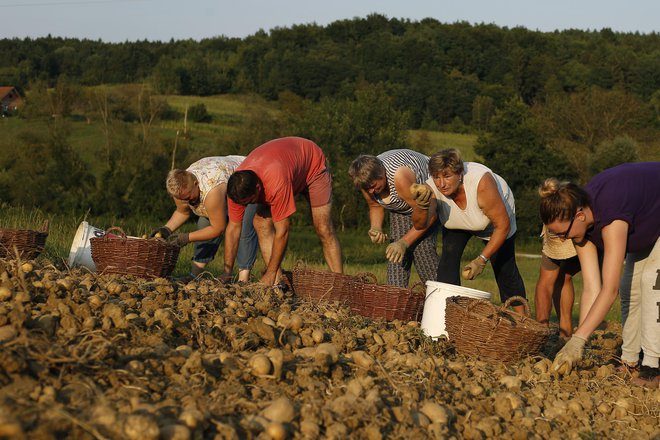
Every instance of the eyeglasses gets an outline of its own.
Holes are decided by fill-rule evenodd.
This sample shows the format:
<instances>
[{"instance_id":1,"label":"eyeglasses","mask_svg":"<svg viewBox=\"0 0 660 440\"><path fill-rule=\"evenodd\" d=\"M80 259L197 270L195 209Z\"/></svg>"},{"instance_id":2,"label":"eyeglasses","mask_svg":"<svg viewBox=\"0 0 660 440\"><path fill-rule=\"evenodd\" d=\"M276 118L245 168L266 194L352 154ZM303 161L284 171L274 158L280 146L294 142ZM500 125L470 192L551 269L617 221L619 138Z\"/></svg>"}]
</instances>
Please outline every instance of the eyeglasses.
<instances>
[{"instance_id":1,"label":"eyeglasses","mask_svg":"<svg viewBox=\"0 0 660 440\"><path fill-rule=\"evenodd\" d=\"M550 232L547 234L551 237L558 238L566 240L567 239L570 232L574 223L576 217L579 212L581 212L581 209L578 209L571 219L571 220L568 227L566 231L562 233L552 233Z\"/></svg>"}]
</instances>

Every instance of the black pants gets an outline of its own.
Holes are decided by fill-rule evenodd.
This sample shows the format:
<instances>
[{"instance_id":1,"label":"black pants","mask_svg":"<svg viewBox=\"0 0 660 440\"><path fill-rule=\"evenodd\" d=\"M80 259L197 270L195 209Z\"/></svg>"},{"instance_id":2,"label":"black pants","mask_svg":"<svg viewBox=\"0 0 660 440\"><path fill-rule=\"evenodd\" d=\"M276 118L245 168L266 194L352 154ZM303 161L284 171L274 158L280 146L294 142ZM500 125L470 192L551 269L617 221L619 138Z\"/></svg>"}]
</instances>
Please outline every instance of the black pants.
<instances>
[{"instance_id":1,"label":"black pants","mask_svg":"<svg viewBox=\"0 0 660 440\"><path fill-rule=\"evenodd\" d=\"M490 259L498 287L502 304L512 296L526 297L525 286L515 261L515 234L506 240L500 248ZM438 266L437 281L460 286L461 257L466 246L473 233L469 231L449 229L442 227L442 253Z\"/></svg>"}]
</instances>

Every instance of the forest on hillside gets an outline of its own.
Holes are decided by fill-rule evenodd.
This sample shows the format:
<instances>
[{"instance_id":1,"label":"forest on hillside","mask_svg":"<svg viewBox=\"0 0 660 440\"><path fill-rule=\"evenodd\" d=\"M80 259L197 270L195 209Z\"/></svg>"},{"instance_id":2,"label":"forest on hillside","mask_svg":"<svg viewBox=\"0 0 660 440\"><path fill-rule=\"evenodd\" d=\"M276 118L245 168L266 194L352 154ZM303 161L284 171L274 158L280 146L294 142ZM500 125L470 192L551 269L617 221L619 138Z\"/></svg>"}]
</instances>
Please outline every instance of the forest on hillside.
<instances>
[{"instance_id":1,"label":"forest on hillside","mask_svg":"<svg viewBox=\"0 0 660 440\"><path fill-rule=\"evenodd\" d=\"M586 182L594 173L620 162L659 159L660 151L660 35L576 30L548 33L492 25L446 24L430 18L417 22L376 15L339 21L323 26L308 24L259 32L244 39L219 37L197 41L140 41L119 43L61 38L0 39L0 85L12 85L29 99L19 118L45 122L46 130L22 132L1 141L0 186L6 204L34 206L49 211L71 209L128 215L142 212L167 212L171 204L164 195L154 202L154 194L162 192L162 178L171 164L172 140L156 130L160 122L183 118L160 97L168 95L211 96L223 94L256 95L277 110L275 114L260 109L242 120L236 133L218 135L214 142L226 146L226 154L244 152L271 138L290 134L310 137L325 149L335 171L336 217L349 227L363 223L363 212L345 208L361 203L344 172L355 155L413 146L407 130L440 130L479 135L474 151L514 188L522 232L534 236L538 227L536 186L550 175ZM102 171L93 173L71 146L71 122L84 120L102 127L104 150ZM177 152L180 162L196 160L201 151L189 149L183 139ZM198 106L188 115L201 123L209 120L205 107ZM34 157L42 158L40 172L35 171Z\"/></svg>"}]
</instances>

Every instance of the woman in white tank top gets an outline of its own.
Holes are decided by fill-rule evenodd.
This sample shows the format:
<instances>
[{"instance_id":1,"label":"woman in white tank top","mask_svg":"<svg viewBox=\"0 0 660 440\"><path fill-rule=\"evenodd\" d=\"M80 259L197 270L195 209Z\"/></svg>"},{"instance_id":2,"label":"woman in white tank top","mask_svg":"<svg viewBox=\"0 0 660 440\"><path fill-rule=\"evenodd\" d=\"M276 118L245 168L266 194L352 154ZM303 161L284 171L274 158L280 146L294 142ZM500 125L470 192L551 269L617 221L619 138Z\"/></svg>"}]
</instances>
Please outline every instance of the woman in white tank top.
<instances>
[{"instance_id":1,"label":"woman in white tank top","mask_svg":"<svg viewBox=\"0 0 660 440\"><path fill-rule=\"evenodd\" d=\"M438 268L438 281L460 285L460 261L467 242L473 235L484 241L485 245L480 255L464 266L461 274L465 279L472 280L482 272L488 262L492 263L502 302L512 296L525 296L525 287L516 264L514 239L516 230L514 197L507 183L499 176L483 165L472 162L463 162L457 149L447 149L434 154L429 160L429 178L425 185L417 185L411 189L416 202L413 213L414 228L423 229L437 217L442 225L443 235L442 254ZM524 312L522 305L513 305L518 310Z\"/></svg>"}]
</instances>

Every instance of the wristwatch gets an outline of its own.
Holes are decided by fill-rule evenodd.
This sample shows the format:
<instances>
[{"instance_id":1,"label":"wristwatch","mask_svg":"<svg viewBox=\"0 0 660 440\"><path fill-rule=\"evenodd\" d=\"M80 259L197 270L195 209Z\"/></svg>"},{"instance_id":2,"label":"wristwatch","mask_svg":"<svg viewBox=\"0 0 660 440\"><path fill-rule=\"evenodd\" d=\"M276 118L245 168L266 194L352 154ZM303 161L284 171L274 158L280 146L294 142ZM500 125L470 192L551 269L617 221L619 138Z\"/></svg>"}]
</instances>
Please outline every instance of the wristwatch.
<instances>
[{"instance_id":1,"label":"wristwatch","mask_svg":"<svg viewBox=\"0 0 660 440\"><path fill-rule=\"evenodd\" d=\"M479 255L479 257L485 262L483 263L488 263L489 259L489 258L486 257L482 254Z\"/></svg>"}]
</instances>

